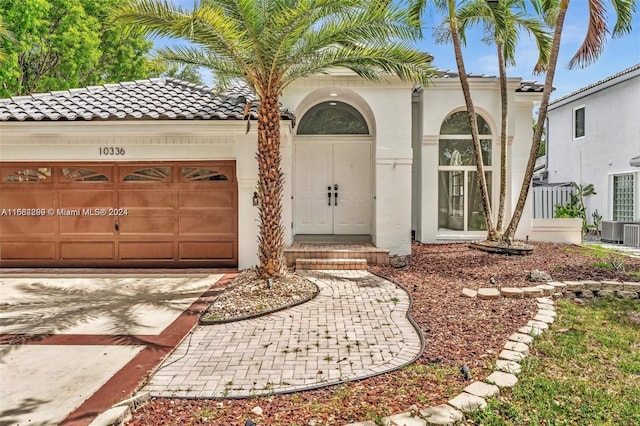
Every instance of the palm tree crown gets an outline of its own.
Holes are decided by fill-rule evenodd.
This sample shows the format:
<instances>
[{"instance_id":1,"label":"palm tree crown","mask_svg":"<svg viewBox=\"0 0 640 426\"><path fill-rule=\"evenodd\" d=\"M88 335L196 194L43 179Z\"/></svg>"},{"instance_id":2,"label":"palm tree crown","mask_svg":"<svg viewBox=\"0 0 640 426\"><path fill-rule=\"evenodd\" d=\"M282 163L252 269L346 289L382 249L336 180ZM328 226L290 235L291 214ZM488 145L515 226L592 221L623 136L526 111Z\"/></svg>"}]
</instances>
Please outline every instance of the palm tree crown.
<instances>
[{"instance_id":1,"label":"palm tree crown","mask_svg":"<svg viewBox=\"0 0 640 426\"><path fill-rule=\"evenodd\" d=\"M417 38L416 30L406 23L406 11L384 0L282 0L278 1L238 0L199 1L193 10L188 10L165 1L137 0L114 11L117 19L139 27L138 29L152 36L162 36L187 41L187 45L160 49L161 56L170 60L207 67L214 71L217 78L224 82L234 78L244 79L261 98L264 90L278 94L296 79L324 72L335 67L346 67L368 79L378 80L389 74L395 74L404 79L425 83L432 70L429 65L429 56L411 48L409 42Z\"/></svg>"},{"instance_id":2,"label":"palm tree crown","mask_svg":"<svg viewBox=\"0 0 640 426\"><path fill-rule=\"evenodd\" d=\"M333 68L344 67L369 80L382 80L394 74L407 81L426 84L433 71L430 65L431 57L412 48L411 44L420 34L411 24L407 11L387 0L200 0L191 11L165 1L135 0L113 11L116 18L149 35L174 38L186 41L185 45L161 49L160 55L168 60L208 67L223 85L233 79L242 79L253 89L260 101L258 112L258 182L260 231L259 236L259 273L265 278L276 276L283 271L284 230L281 223L283 179L280 163L280 124L279 98L287 86L297 79L326 72Z\"/></svg>"},{"instance_id":3,"label":"palm tree crown","mask_svg":"<svg viewBox=\"0 0 640 426\"><path fill-rule=\"evenodd\" d=\"M500 192L495 235L502 235L506 206L507 131L508 111L507 77L506 68L515 64L516 46L521 32L526 32L533 37L537 45L539 56L533 72L543 72L547 67L551 50L552 38L546 28L543 20L526 15L525 0L506 0L490 2L483 0L472 0L462 5L456 13L456 17L460 23L460 36L462 41L466 43L466 32L467 28L478 25L483 25L487 36L486 40L494 43L497 49L497 61L499 70L501 102L500 163Z\"/></svg>"},{"instance_id":4,"label":"palm tree crown","mask_svg":"<svg viewBox=\"0 0 640 426\"><path fill-rule=\"evenodd\" d=\"M478 25L483 25L488 35L488 40L503 48L497 53L502 54L506 66L516 66L516 46L523 32L533 37L536 43L539 56L534 71L541 72L545 70L549 60L552 39L543 20L527 15L525 0L502 0L492 3L485 0L473 0L462 5L455 15L460 23L460 36L462 41L466 43L466 29Z\"/></svg>"}]
</instances>

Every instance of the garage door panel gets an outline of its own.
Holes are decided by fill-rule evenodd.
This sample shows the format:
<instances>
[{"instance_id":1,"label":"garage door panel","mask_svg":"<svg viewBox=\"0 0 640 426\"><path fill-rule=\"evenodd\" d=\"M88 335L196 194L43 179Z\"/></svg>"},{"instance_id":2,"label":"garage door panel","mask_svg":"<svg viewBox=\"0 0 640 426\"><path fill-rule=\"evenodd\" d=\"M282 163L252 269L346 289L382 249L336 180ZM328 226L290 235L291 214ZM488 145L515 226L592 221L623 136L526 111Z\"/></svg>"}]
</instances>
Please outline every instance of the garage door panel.
<instances>
[{"instance_id":1,"label":"garage door panel","mask_svg":"<svg viewBox=\"0 0 640 426\"><path fill-rule=\"evenodd\" d=\"M55 200L55 193L54 189L51 185L46 189L40 189L43 185L37 184L38 189L34 189L34 185L27 184L19 185L20 190L10 189L3 188L0 192L0 209L47 209L52 208L56 205Z\"/></svg>"},{"instance_id":2,"label":"garage door panel","mask_svg":"<svg viewBox=\"0 0 640 426\"><path fill-rule=\"evenodd\" d=\"M227 189L226 191L207 191L203 190L199 191L181 191L180 194L179 205L180 209L193 209L197 208L212 209L224 208L235 209L235 194Z\"/></svg>"},{"instance_id":3,"label":"garage door panel","mask_svg":"<svg viewBox=\"0 0 640 426\"><path fill-rule=\"evenodd\" d=\"M0 260L51 260L55 259L55 247L56 243L51 241L52 242L16 242L0 243Z\"/></svg>"},{"instance_id":4,"label":"garage door panel","mask_svg":"<svg viewBox=\"0 0 640 426\"><path fill-rule=\"evenodd\" d=\"M220 241L216 242L180 242L180 260L209 260L216 259L233 260L235 255L235 241Z\"/></svg>"},{"instance_id":5,"label":"garage door panel","mask_svg":"<svg viewBox=\"0 0 640 426\"><path fill-rule=\"evenodd\" d=\"M60 243L60 252L62 260L81 260L85 259L100 260L110 260L115 258L115 242L72 242L68 241Z\"/></svg>"},{"instance_id":6,"label":"garage door panel","mask_svg":"<svg viewBox=\"0 0 640 426\"><path fill-rule=\"evenodd\" d=\"M20 217L12 216L5 216L0 218L0 234L5 239L12 235L20 237L27 236L31 237L44 236L54 236L56 231L56 218L53 216L24 216Z\"/></svg>"},{"instance_id":7,"label":"garage door panel","mask_svg":"<svg viewBox=\"0 0 640 426\"><path fill-rule=\"evenodd\" d=\"M155 236L163 235L166 236L171 236L175 235L176 228L174 224L175 220L173 216L161 216L157 215L152 217L146 217L124 216L119 217L119 232L120 236L148 235Z\"/></svg>"},{"instance_id":8,"label":"garage door panel","mask_svg":"<svg viewBox=\"0 0 640 426\"><path fill-rule=\"evenodd\" d=\"M107 216L90 216L81 215L77 216L67 216L59 217L60 229L60 234L64 236L80 236L93 237L97 236L112 237L114 233L114 218Z\"/></svg>"},{"instance_id":9,"label":"garage door panel","mask_svg":"<svg viewBox=\"0 0 640 426\"><path fill-rule=\"evenodd\" d=\"M221 216L199 217L180 217L179 226L179 235L209 235L230 236L234 234L234 230L235 218L228 215Z\"/></svg>"},{"instance_id":10,"label":"garage door panel","mask_svg":"<svg viewBox=\"0 0 640 426\"><path fill-rule=\"evenodd\" d=\"M125 260L131 260L144 259L148 260L152 259L165 260L173 260L174 246L173 242L165 242L151 241L149 242L120 242L119 247L120 259Z\"/></svg>"},{"instance_id":11,"label":"garage door panel","mask_svg":"<svg viewBox=\"0 0 640 426\"><path fill-rule=\"evenodd\" d=\"M136 191L120 190L119 193L119 208L137 209L135 208L143 209L161 209L174 209L174 196L173 192L155 190Z\"/></svg>"},{"instance_id":12,"label":"garage door panel","mask_svg":"<svg viewBox=\"0 0 640 426\"><path fill-rule=\"evenodd\" d=\"M98 186L103 187L103 185L98 185L90 184L85 186L82 190L75 189L71 190L66 188L60 190L59 201L59 207L67 209L96 208L114 208L116 204L115 196L113 188L105 189L95 187Z\"/></svg>"}]
</instances>

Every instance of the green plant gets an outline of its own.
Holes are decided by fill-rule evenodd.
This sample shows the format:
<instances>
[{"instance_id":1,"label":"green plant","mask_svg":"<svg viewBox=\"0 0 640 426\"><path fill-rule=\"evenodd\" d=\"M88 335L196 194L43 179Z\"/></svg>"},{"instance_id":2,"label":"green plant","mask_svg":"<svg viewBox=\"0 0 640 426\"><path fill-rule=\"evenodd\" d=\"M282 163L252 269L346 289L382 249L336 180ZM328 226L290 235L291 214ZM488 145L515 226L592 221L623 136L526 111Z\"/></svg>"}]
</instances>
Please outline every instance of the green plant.
<instances>
[{"instance_id":1,"label":"green plant","mask_svg":"<svg viewBox=\"0 0 640 426\"><path fill-rule=\"evenodd\" d=\"M637 375L640 371L640 358L638 350L638 329L634 320L640 311L640 302L636 300L619 300L611 298L592 301L581 307L566 301L559 301L556 306L558 310L558 320L547 333L537 338L530 355L522 364L523 369L517 385L506 398L493 398L488 401L488 408L469 414L469 418L477 424L494 425L566 425L581 424L608 425L637 424L640 417L640 387L637 382Z\"/></svg>"},{"instance_id":2,"label":"green plant","mask_svg":"<svg viewBox=\"0 0 640 426\"><path fill-rule=\"evenodd\" d=\"M586 208L584 202L584 197L591 195L596 194L593 184L579 185L572 181L572 186L576 192L570 195L570 200L567 204L555 206L554 217L559 218L582 218L582 225L583 233L586 233L588 229L587 224Z\"/></svg>"},{"instance_id":3,"label":"green plant","mask_svg":"<svg viewBox=\"0 0 640 426\"><path fill-rule=\"evenodd\" d=\"M600 227L603 216L599 214L597 208L592 214L593 223L595 230L595 232L598 236L600 233Z\"/></svg>"}]
</instances>

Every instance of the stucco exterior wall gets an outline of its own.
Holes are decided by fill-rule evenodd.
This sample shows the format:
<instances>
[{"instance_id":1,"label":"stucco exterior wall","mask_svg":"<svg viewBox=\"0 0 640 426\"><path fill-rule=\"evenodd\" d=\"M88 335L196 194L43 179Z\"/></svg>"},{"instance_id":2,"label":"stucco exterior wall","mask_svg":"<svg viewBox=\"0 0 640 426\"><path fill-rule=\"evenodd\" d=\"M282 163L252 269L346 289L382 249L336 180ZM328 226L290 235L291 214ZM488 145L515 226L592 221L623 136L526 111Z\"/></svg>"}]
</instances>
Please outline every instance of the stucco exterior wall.
<instances>
[{"instance_id":1,"label":"stucco exterior wall","mask_svg":"<svg viewBox=\"0 0 640 426\"><path fill-rule=\"evenodd\" d=\"M351 72L339 71L328 75L299 80L287 88L281 99L282 107L293 110L298 120L314 105L331 100L342 101L358 109L368 123L372 140L371 180L371 234L375 245L390 250L391 255L406 255L411 253L413 138L418 139L420 177L414 196L419 198L419 217L414 219L417 240L424 242L441 242L482 238L486 232L468 232L438 231L438 145L440 128L444 119L452 113L466 109L459 81L453 78L435 80L419 94L414 95L413 85L394 78L381 82L367 82ZM257 265L258 210L251 204L257 181L257 166L255 158L257 139L255 121L247 134L245 121L227 120L136 120L132 121L50 122L0 122L0 160L5 161L96 161L235 160L238 183L239 269ZM507 219L517 198L531 140L531 112L541 94L514 93L520 83L520 79L509 79L510 119L508 127L509 161L508 170ZM493 139L492 152L492 204L497 212L499 189L500 127L500 100L498 78L478 78L471 81L474 101L477 111L490 125ZM285 176L282 223L285 230L285 244L292 244L294 236L294 170L296 130L291 121L283 121L281 127L282 168ZM100 157L99 148L105 146L123 146L127 153L121 157ZM527 235L531 225L531 215L525 212L522 235ZM412 110L414 96L420 96L421 110Z\"/></svg>"},{"instance_id":2,"label":"stucco exterior wall","mask_svg":"<svg viewBox=\"0 0 640 426\"><path fill-rule=\"evenodd\" d=\"M466 110L464 99L458 79L436 80L424 93L423 124L421 193L422 197L421 228L415 239L424 242L440 242L475 239L485 237L487 232L466 232L443 230L438 230L438 182L439 138L440 128L445 118L452 113ZM531 142L531 120L533 107L539 100L541 94L516 93L515 90L520 83L520 79L509 79L509 120L507 130L508 157L507 172L507 198L506 219L508 223L515 204L522 180ZM476 111L489 123L493 140L492 147L492 205L495 219L499 200L500 160L500 106L499 83L498 79L470 79L472 95ZM530 215L525 214L524 223L530 228Z\"/></svg>"},{"instance_id":3,"label":"stucco exterior wall","mask_svg":"<svg viewBox=\"0 0 640 426\"><path fill-rule=\"evenodd\" d=\"M331 100L345 102L357 108L368 123L374 146L373 154L372 199L373 216L372 231L373 242L376 246L388 249L392 255L410 255L411 245L411 168L412 162L411 125L412 84L403 82L396 78L390 78L389 82L374 83L366 81L351 72L339 72L335 74L300 80L289 87L282 98L283 107L293 109L299 120L309 108L318 103Z\"/></svg>"},{"instance_id":4,"label":"stucco exterior wall","mask_svg":"<svg viewBox=\"0 0 640 426\"><path fill-rule=\"evenodd\" d=\"M611 178L613 174L628 173L637 173L638 169L629 165L630 158L640 154L640 126L638 122L638 111L640 111L640 68L628 74L611 80L557 102L550 107L548 115L549 122L547 151L548 171L548 179L549 183L575 182L581 185L593 184L597 194L586 197L587 217L591 222L591 214L597 209L606 221L612 219ZM575 139L573 118L574 109L585 106L585 136ZM636 212L640 215L640 203L636 208ZM636 182L640 185L640 179L636 176Z\"/></svg>"}]
</instances>

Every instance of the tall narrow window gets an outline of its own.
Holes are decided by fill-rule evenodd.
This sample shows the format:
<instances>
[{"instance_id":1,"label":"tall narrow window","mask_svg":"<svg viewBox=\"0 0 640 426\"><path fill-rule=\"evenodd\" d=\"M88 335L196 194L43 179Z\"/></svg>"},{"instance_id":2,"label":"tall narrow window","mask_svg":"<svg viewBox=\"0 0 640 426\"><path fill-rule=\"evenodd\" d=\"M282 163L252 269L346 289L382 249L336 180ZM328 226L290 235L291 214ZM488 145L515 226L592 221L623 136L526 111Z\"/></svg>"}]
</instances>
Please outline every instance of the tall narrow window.
<instances>
[{"instance_id":1,"label":"tall narrow window","mask_svg":"<svg viewBox=\"0 0 640 426\"><path fill-rule=\"evenodd\" d=\"M585 106L574 109L574 139L580 138L585 136Z\"/></svg>"},{"instance_id":2,"label":"tall narrow window","mask_svg":"<svg viewBox=\"0 0 640 426\"><path fill-rule=\"evenodd\" d=\"M438 191L439 229L455 231L480 231L485 229L484 217L480 192L477 186L477 176L470 129L467 112L463 111L452 114L445 119L440 129L439 154L439 187ZM489 194L491 198L492 165L491 132L488 123L478 114L477 122L481 140L482 155Z\"/></svg>"}]
</instances>

